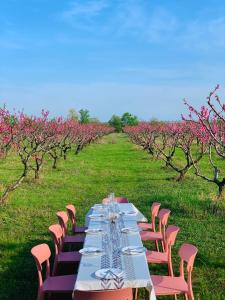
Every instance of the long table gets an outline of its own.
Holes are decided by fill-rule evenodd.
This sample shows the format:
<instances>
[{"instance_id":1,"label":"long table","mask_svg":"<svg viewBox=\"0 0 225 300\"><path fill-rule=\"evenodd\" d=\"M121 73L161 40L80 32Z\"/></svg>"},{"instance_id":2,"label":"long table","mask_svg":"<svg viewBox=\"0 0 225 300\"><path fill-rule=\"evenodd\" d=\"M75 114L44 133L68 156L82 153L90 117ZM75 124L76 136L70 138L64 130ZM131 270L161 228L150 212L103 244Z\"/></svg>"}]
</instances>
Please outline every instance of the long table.
<instances>
[{"instance_id":1,"label":"long table","mask_svg":"<svg viewBox=\"0 0 225 300\"><path fill-rule=\"evenodd\" d=\"M121 229L125 227L138 227L137 222L143 221L147 220L137 208L131 203L124 204L117 204L116 207L117 212L121 212L134 211L134 215L121 215L117 222L114 223L108 222L101 218L97 220L90 219L90 215L94 212L92 211L99 212L94 208L90 209L86 217L86 225L90 228L97 228L101 227L104 230L105 234L86 234L84 245L84 247L97 247L103 249L103 255L90 256L84 255L82 256L78 271L77 279L74 287L74 291L77 290L83 291L100 290L124 288L146 288L149 290L150 300L154 300L156 299L149 271L145 253L143 253L136 255L126 255L121 252L121 248L127 246L143 246L142 243L139 232L127 233L121 233ZM112 279L108 280L96 278L94 274L97 270L104 268L118 268L124 270L125 274L124 278L119 280Z\"/></svg>"}]
</instances>

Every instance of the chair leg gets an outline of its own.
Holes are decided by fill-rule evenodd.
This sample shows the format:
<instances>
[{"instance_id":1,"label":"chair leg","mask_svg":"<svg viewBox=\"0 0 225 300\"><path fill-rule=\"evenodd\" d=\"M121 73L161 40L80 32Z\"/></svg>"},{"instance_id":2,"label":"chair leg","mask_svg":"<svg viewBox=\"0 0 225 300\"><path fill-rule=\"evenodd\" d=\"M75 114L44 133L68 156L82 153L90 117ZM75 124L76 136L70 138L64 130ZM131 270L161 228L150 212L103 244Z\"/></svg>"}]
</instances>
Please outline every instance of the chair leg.
<instances>
[{"instance_id":1,"label":"chair leg","mask_svg":"<svg viewBox=\"0 0 225 300\"><path fill-rule=\"evenodd\" d=\"M53 276L55 276L57 272L57 268L58 264L56 260L54 262L52 273Z\"/></svg>"},{"instance_id":2,"label":"chair leg","mask_svg":"<svg viewBox=\"0 0 225 300\"><path fill-rule=\"evenodd\" d=\"M188 300L188 295L189 294L185 293L185 300Z\"/></svg>"},{"instance_id":3,"label":"chair leg","mask_svg":"<svg viewBox=\"0 0 225 300\"><path fill-rule=\"evenodd\" d=\"M161 244L163 252L165 252L165 249L163 240L161 240Z\"/></svg>"},{"instance_id":4,"label":"chair leg","mask_svg":"<svg viewBox=\"0 0 225 300\"><path fill-rule=\"evenodd\" d=\"M168 275L173 277L174 276L173 271L172 262L168 262Z\"/></svg>"},{"instance_id":5,"label":"chair leg","mask_svg":"<svg viewBox=\"0 0 225 300\"><path fill-rule=\"evenodd\" d=\"M157 239L155 242L156 249L159 253L159 245Z\"/></svg>"},{"instance_id":6,"label":"chair leg","mask_svg":"<svg viewBox=\"0 0 225 300\"><path fill-rule=\"evenodd\" d=\"M133 291L133 299L136 300L138 299L138 288L135 288Z\"/></svg>"}]
</instances>

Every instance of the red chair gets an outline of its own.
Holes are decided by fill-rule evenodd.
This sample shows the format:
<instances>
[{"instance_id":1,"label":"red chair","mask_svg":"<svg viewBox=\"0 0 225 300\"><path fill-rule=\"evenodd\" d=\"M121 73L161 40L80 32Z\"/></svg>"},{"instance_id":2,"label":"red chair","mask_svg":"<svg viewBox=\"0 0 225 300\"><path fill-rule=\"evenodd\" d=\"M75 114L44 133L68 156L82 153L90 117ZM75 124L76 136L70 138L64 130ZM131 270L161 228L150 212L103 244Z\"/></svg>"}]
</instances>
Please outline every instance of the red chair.
<instances>
[{"instance_id":1,"label":"red chair","mask_svg":"<svg viewBox=\"0 0 225 300\"><path fill-rule=\"evenodd\" d=\"M118 203L129 203L128 199L124 197L114 197L114 201ZM110 198L104 198L102 201L103 204L108 204L110 200L108 199Z\"/></svg>"},{"instance_id":2,"label":"red chair","mask_svg":"<svg viewBox=\"0 0 225 300\"><path fill-rule=\"evenodd\" d=\"M144 231L140 233L142 241L155 241L156 245L157 251L159 251L158 241L161 241L161 243L163 251L165 251L165 232L166 226L168 222L168 219L170 215L171 211L168 209L161 209L159 212L158 216L159 222L159 231L157 232Z\"/></svg>"},{"instance_id":3,"label":"red chair","mask_svg":"<svg viewBox=\"0 0 225 300\"><path fill-rule=\"evenodd\" d=\"M55 248L55 256L53 270L52 274L55 275L59 264L74 263L79 263L81 258L81 254L78 251L62 252L63 242L63 232L61 226L58 224L54 224L49 227L49 231L52 236L54 242Z\"/></svg>"},{"instance_id":4,"label":"red chair","mask_svg":"<svg viewBox=\"0 0 225 300\"><path fill-rule=\"evenodd\" d=\"M146 256L148 263L157 264L167 264L168 266L168 272L170 276L173 276L172 257L171 253L171 249L175 242L176 238L177 235L180 229L180 228L174 225L169 225L166 230L165 235L165 252L160 252L147 250L146 255Z\"/></svg>"},{"instance_id":5,"label":"red chair","mask_svg":"<svg viewBox=\"0 0 225 300\"><path fill-rule=\"evenodd\" d=\"M46 244L41 244L36 246L31 249L31 253L33 256L35 260L37 268L38 274L38 293L37 300L44 300L45 296L45 294L52 293L67 293L72 294L74 287L76 279L76 275L55 276L51 276L50 273L50 264L49 259L51 255L51 253L48 245ZM46 273L45 280L43 280L42 271L42 264L43 264L46 263Z\"/></svg>"},{"instance_id":6,"label":"red chair","mask_svg":"<svg viewBox=\"0 0 225 300\"><path fill-rule=\"evenodd\" d=\"M72 229L74 234L77 233L84 233L87 228L88 227L83 226L79 227L77 226L76 211L76 207L74 205L70 204L66 206L67 212L68 215L72 223Z\"/></svg>"},{"instance_id":7,"label":"red chair","mask_svg":"<svg viewBox=\"0 0 225 300\"><path fill-rule=\"evenodd\" d=\"M82 243L84 242L85 236L83 235L71 235L73 236L67 235L68 221L69 220L68 217L67 213L63 211L60 211L56 213L58 220L63 232L63 244L67 244Z\"/></svg>"},{"instance_id":8,"label":"red chair","mask_svg":"<svg viewBox=\"0 0 225 300\"><path fill-rule=\"evenodd\" d=\"M156 296L175 295L184 295L186 300L194 300L194 296L192 286L192 273L194 262L198 249L194 246L190 244L184 244L180 247L179 254L181 260L180 265L180 277L167 276L151 275L151 277L153 284ZM187 281L185 280L184 271L184 262L188 263L187 264Z\"/></svg>"},{"instance_id":9,"label":"red chair","mask_svg":"<svg viewBox=\"0 0 225 300\"><path fill-rule=\"evenodd\" d=\"M142 230L150 230L155 232L156 231L155 228L155 220L158 214L159 209L161 205L160 203L154 202L151 207L151 221L153 222L149 223L138 223L139 228Z\"/></svg>"},{"instance_id":10,"label":"red chair","mask_svg":"<svg viewBox=\"0 0 225 300\"><path fill-rule=\"evenodd\" d=\"M133 299L132 290L131 288L127 288L125 289L112 290L100 291L92 291L88 292L84 291L75 291L74 294L74 300L131 300Z\"/></svg>"}]
</instances>

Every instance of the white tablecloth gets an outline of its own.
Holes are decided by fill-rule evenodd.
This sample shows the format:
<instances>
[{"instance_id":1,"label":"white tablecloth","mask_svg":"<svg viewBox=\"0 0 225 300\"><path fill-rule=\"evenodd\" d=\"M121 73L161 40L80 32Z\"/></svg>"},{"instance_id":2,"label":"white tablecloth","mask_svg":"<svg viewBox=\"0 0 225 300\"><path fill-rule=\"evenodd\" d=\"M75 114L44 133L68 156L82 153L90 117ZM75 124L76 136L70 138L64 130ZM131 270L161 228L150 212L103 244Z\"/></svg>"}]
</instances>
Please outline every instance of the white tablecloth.
<instances>
[{"instance_id":1,"label":"white tablecloth","mask_svg":"<svg viewBox=\"0 0 225 300\"><path fill-rule=\"evenodd\" d=\"M131 233L121 233L121 229L124 227L137 227L137 221L146 221L146 218L137 210L133 204L130 203L126 204L117 204L117 211L130 211L132 210L137 213L133 216L122 215L115 224L100 219L97 221L89 218L90 214L92 213L93 209L90 210L85 221L89 228L103 228L106 234L99 233L97 234L87 234L85 240L84 247L97 247L103 249L104 253L103 255L92 256L82 256L74 289L84 291L99 290L125 288L139 288L144 287L150 289L150 300L154 300L156 299L152 284L145 253L143 253L136 255L126 255L121 252L121 248L127 246L143 246L142 243L139 232ZM124 278L119 280L111 279L112 280L98 279L95 276L95 271L104 268L113 268L111 267L124 270L125 274Z\"/></svg>"}]
</instances>

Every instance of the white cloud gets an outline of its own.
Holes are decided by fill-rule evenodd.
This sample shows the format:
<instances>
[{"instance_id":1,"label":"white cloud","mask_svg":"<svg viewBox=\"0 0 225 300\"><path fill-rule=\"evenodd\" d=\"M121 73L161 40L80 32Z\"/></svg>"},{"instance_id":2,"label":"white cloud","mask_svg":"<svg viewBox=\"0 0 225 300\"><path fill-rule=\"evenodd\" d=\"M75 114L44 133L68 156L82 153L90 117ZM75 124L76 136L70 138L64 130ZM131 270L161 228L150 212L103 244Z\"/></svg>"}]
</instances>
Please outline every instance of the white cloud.
<instances>
[{"instance_id":1,"label":"white cloud","mask_svg":"<svg viewBox=\"0 0 225 300\"><path fill-rule=\"evenodd\" d=\"M209 51L207 50L213 51L216 49L225 49L225 18L223 17L221 18L213 18L209 20L193 20L188 22L185 27L184 31L180 33L180 34L177 38L177 42L182 44L185 48L190 49L196 50Z\"/></svg>"},{"instance_id":2,"label":"white cloud","mask_svg":"<svg viewBox=\"0 0 225 300\"><path fill-rule=\"evenodd\" d=\"M100 13L107 7L107 3L105 0L101 0L97 1L98 0L93 0L91 1L85 1L85 3L82 1L75 1L71 4L69 9L65 10L62 15L64 19L71 21L72 18L80 17L87 18L91 18L96 16Z\"/></svg>"}]
</instances>

